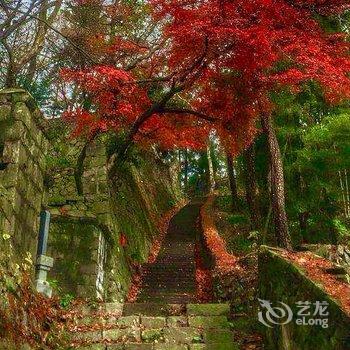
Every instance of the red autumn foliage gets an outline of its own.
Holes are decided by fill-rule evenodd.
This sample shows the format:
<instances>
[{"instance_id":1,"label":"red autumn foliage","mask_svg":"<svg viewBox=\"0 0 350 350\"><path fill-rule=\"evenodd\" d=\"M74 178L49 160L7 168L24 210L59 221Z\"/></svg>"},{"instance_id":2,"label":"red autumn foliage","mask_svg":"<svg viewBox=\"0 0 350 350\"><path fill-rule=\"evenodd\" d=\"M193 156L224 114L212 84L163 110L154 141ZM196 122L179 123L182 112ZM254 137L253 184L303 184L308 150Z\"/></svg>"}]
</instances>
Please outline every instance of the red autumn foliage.
<instances>
[{"instance_id":1,"label":"red autumn foliage","mask_svg":"<svg viewBox=\"0 0 350 350\"><path fill-rule=\"evenodd\" d=\"M340 11L345 9L346 1L318 0L311 1L262 0L221 1L217 0L182 2L184 1L152 0L153 4L158 17L166 22L165 35L171 38L173 44L169 50L169 66L174 70L193 62L207 45L206 62L197 81L196 94L192 102L196 109L217 117L215 126L228 149L235 153L250 143L256 132L255 127L256 118L262 113L271 113L273 106L269 98L269 92L287 88L297 93L304 83L312 80L318 82L324 90L327 101L335 103L350 96L350 82L348 74L350 70L349 43L343 34L326 34L313 16L314 12L330 9Z\"/></svg>"},{"instance_id":2,"label":"red autumn foliage","mask_svg":"<svg viewBox=\"0 0 350 350\"><path fill-rule=\"evenodd\" d=\"M63 72L64 79L77 85L82 93L92 101L88 107L73 106L64 114L75 126L76 134L89 134L97 132L132 130L131 138L145 145L156 143L165 148L178 147L203 147L210 127L217 129L226 148L236 153L249 144L256 134L256 119L262 113L271 113L273 106L270 100L270 92L288 88L293 92L298 92L307 81L317 81L323 89L328 102L335 103L350 97L350 60L349 53L350 45L344 34L326 33L314 17L315 13L341 12L350 6L346 0L239 0L234 2L227 0L186 1L178 0L152 0L153 21L158 27L159 38L153 46L146 40L140 43L126 36L117 35L112 39L107 32L92 33L95 47L99 47L99 64L93 64L84 69L70 69ZM132 13L131 7L121 13L127 23ZM194 109L202 114L185 112L183 107ZM115 12L112 7L104 11L108 15ZM136 54L138 64L130 64ZM178 105L182 108L168 108ZM209 120L202 115L211 116ZM142 51L143 59L138 56Z\"/></svg>"},{"instance_id":3,"label":"red autumn foliage","mask_svg":"<svg viewBox=\"0 0 350 350\"><path fill-rule=\"evenodd\" d=\"M121 247L125 247L127 245L128 241L126 235L124 233L120 233L119 239L119 243Z\"/></svg>"},{"instance_id":4,"label":"red autumn foliage","mask_svg":"<svg viewBox=\"0 0 350 350\"><path fill-rule=\"evenodd\" d=\"M195 261L196 271L195 273L197 289L196 297L198 302L205 303L209 303L213 301L213 283L211 270L204 265L201 255L199 243L196 243L194 253L195 257Z\"/></svg>"},{"instance_id":5,"label":"red autumn foliage","mask_svg":"<svg viewBox=\"0 0 350 350\"><path fill-rule=\"evenodd\" d=\"M0 309L0 317L1 323L0 332L0 336L3 341L7 340L11 344L15 344L19 347L26 342L34 348L39 348L56 349L64 345L64 340L62 337L62 332L64 328L66 320L66 312L60 307L58 298L47 298L40 294L34 291L27 271L24 271L22 277L21 282L15 286L13 290L2 290L2 301L6 300L7 308L4 303ZM10 280L9 274L6 278Z\"/></svg>"},{"instance_id":6,"label":"red autumn foliage","mask_svg":"<svg viewBox=\"0 0 350 350\"><path fill-rule=\"evenodd\" d=\"M223 273L229 272L235 270L240 270L241 268L238 264L238 258L227 251L225 242L224 241L217 230L212 213L213 202L215 197L210 195L203 206L202 205L201 212L202 226L206 244L215 259L215 269Z\"/></svg>"},{"instance_id":7,"label":"red autumn foliage","mask_svg":"<svg viewBox=\"0 0 350 350\"><path fill-rule=\"evenodd\" d=\"M284 257L303 268L309 278L316 282L320 282L323 286L326 292L339 302L343 309L350 315L350 285L336 278L336 276L327 272L327 270L333 268L334 264L328 260L317 256L309 252L289 252L285 251L280 254Z\"/></svg>"}]
</instances>

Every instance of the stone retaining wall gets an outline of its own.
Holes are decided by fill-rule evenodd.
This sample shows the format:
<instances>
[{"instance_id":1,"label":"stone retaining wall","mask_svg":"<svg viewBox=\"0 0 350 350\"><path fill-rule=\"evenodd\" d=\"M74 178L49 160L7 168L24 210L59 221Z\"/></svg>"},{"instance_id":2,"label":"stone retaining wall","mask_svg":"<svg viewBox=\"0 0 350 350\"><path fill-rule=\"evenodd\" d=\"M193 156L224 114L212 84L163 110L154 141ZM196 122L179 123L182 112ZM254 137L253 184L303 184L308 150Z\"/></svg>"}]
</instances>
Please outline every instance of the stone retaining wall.
<instances>
[{"instance_id":1,"label":"stone retaining wall","mask_svg":"<svg viewBox=\"0 0 350 350\"><path fill-rule=\"evenodd\" d=\"M182 199L178 186L172 182L168 166L162 163L153 152L141 152L136 150L134 156L118 167L114 178L109 182L106 169L107 158L104 143L99 138L86 147L84 161L78 172L81 174L80 184L83 192L79 193L76 179L77 167L77 160L84 146L80 141L71 146L69 153L73 160L71 165L49 172L49 208L53 218L49 239L49 252L56 262L50 277L56 281L63 292L82 297L98 297L107 300L122 301L129 287L133 273L133 266L146 262L152 241L159 233L157 225L164 213Z\"/></svg>"},{"instance_id":2,"label":"stone retaining wall","mask_svg":"<svg viewBox=\"0 0 350 350\"><path fill-rule=\"evenodd\" d=\"M104 298L108 300L121 301L127 292L133 273L133 268L147 259L152 242L159 233L158 223L166 212L182 199L180 190L169 170L169 165L163 163L153 151L141 152L134 148L132 157L118 167L114 179L109 182L106 165L107 161L105 141L103 137L87 144L85 139L70 138L66 125L58 120L45 120L31 96L22 89L8 89L0 92L0 218L1 250L5 247L5 241L10 242L16 257L20 258L28 252L35 258L37 245L39 215L42 208L49 209L52 219L49 234L48 254L55 259L53 270L49 274L49 278L61 293L70 293L76 296ZM78 162L84 149L83 162Z\"/></svg>"},{"instance_id":3,"label":"stone retaining wall","mask_svg":"<svg viewBox=\"0 0 350 350\"><path fill-rule=\"evenodd\" d=\"M259 289L260 299L272 302L273 307L281 307L285 308L280 302L287 304L291 309L293 313L293 319L289 322L285 324L271 324L266 317L266 310L262 310L262 316L269 326L264 326L266 349L281 350L313 350L317 349L328 350L343 350L350 349L350 317L342 309L337 302L326 293L321 286L308 279L301 269L290 262L281 257L278 249L265 247L261 247L259 258ZM325 328L320 325L298 325L296 318L303 318L296 315L301 310L297 306L296 302L311 302L311 308L315 308L314 303L319 302L327 302L329 315L321 317L318 313L315 317L306 317L306 320L318 318L328 320L328 327ZM277 323L283 323L288 319L277 319Z\"/></svg>"},{"instance_id":4,"label":"stone retaining wall","mask_svg":"<svg viewBox=\"0 0 350 350\"><path fill-rule=\"evenodd\" d=\"M48 142L43 130L44 119L41 113L37 108L31 96L21 89L12 89L0 91L0 142L1 146L0 163L0 216L2 217L0 229L4 237L11 239L15 254L19 257L29 251L35 258L37 241L39 215L44 199L44 177L46 164L45 159L48 148Z\"/></svg>"}]
</instances>

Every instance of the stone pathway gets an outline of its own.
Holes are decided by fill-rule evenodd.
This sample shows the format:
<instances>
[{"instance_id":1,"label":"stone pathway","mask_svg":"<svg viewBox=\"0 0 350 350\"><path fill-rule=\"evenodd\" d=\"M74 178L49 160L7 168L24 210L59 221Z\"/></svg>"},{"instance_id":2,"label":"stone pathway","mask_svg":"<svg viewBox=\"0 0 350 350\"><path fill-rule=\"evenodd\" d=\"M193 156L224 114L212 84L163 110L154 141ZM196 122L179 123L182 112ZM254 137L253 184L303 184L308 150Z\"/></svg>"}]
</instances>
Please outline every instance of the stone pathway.
<instances>
[{"instance_id":1,"label":"stone pathway","mask_svg":"<svg viewBox=\"0 0 350 350\"><path fill-rule=\"evenodd\" d=\"M158 256L156 262L152 264L146 264L144 267L146 271L143 280L143 284L137 302L150 302L183 303L194 302L196 293L195 271L194 248L196 240L198 239L199 233L196 223L199 215L200 203L186 205L170 222L168 231Z\"/></svg>"},{"instance_id":2,"label":"stone pathway","mask_svg":"<svg viewBox=\"0 0 350 350\"><path fill-rule=\"evenodd\" d=\"M200 234L197 224L201 203L193 203L185 207L171 220L167 234L155 263L147 265L142 287L136 303L117 304L113 303L102 304L94 309L85 307L77 312L74 322L70 326L70 339L72 339L72 349L99 350L234 350L239 348L233 339L233 335L228 318L230 310L229 304L196 304L195 258L194 253L195 244L199 241Z\"/></svg>"},{"instance_id":3,"label":"stone pathway","mask_svg":"<svg viewBox=\"0 0 350 350\"><path fill-rule=\"evenodd\" d=\"M239 348L233 341L233 337L227 317L230 310L228 304L172 304L150 303L118 304L104 304L95 310L83 310L71 326L72 349L89 350L220 350L234 350Z\"/></svg>"}]
</instances>

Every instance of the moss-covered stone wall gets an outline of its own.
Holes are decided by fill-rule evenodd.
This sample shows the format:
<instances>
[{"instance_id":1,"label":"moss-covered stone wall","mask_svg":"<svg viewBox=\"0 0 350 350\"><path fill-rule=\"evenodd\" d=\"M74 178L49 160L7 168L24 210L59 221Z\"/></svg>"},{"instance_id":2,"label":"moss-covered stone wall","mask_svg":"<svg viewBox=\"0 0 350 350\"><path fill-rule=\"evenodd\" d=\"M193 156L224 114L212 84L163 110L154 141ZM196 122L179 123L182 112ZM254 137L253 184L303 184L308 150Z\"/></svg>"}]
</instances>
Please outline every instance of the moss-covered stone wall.
<instances>
[{"instance_id":1,"label":"moss-covered stone wall","mask_svg":"<svg viewBox=\"0 0 350 350\"><path fill-rule=\"evenodd\" d=\"M51 278L56 280L62 291L85 297L103 297L104 299L121 301L126 294L131 281L134 266L146 260L153 240L159 233L158 226L163 214L182 198L177 184L173 180L168 166L161 161L154 152L142 152L135 150L133 156L118 167L114 177L110 180L107 173L107 158L103 140L98 139L85 147L83 164L78 164L82 193L78 193L77 178L77 160L83 151L84 143L79 141L72 144L68 153L73 161L66 160L67 166L58 168L54 166L54 171L49 171L48 187L49 197L49 206L52 217L49 241L50 254L57 260L62 268L54 267ZM79 248L86 244L89 248L85 251ZM79 282L75 277L78 273L80 277Z\"/></svg>"},{"instance_id":2,"label":"moss-covered stone wall","mask_svg":"<svg viewBox=\"0 0 350 350\"><path fill-rule=\"evenodd\" d=\"M97 297L112 300L122 300L126 293L130 284L134 267L146 260L153 240L159 233L158 227L163 214L182 199L180 190L169 168L154 151L139 151L135 148L131 157L118 167L114 177L110 178L107 173L107 161L105 139L97 139L90 143L83 139L70 139L65 125L59 121L45 119L30 95L23 90L14 89L0 91L0 232L4 240L11 243L14 253L19 256L29 251L35 260L38 233L39 215L42 208L49 209L52 217L49 234L48 254L54 258L54 268L49 274L49 279L55 282L61 292L86 297Z\"/></svg>"},{"instance_id":3,"label":"moss-covered stone wall","mask_svg":"<svg viewBox=\"0 0 350 350\"><path fill-rule=\"evenodd\" d=\"M277 325L270 324L271 328L266 326L265 328L265 338L266 349L281 350L313 350L317 349L328 350L343 350L350 349L350 317L341 308L338 303L334 300L324 291L322 287L309 279L300 268L280 256L279 250L266 247L262 247L259 256L259 290L260 298L272 302L274 307L281 306L280 302L287 304L293 311L293 318L289 323ZM327 311L328 327L325 328L320 325L297 325L295 317L300 310L297 306L296 302L327 302L328 306ZM281 319L281 323L287 320ZM320 317L316 315L312 318Z\"/></svg>"},{"instance_id":4,"label":"moss-covered stone wall","mask_svg":"<svg viewBox=\"0 0 350 350\"><path fill-rule=\"evenodd\" d=\"M35 257L37 241L39 215L44 199L43 183L46 163L45 159L48 147L48 142L44 132L44 119L30 95L22 89L0 90L0 141L2 151L0 161L0 217L0 231L6 239L11 241L15 255L19 257L28 251Z\"/></svg>"}]
</instances>

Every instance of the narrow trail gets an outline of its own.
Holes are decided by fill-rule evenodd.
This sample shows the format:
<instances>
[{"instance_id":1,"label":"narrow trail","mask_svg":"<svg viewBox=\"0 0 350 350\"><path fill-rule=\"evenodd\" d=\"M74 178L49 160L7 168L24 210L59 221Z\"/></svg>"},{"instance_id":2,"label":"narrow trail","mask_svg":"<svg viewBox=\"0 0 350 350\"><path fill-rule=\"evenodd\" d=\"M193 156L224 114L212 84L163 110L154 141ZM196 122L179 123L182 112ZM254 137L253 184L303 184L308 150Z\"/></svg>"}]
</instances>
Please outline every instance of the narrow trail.
<instances>
[{"instance_id":1,"label":"narrow trail","mask_svg":"<svg viewBox=\"0 0 350 350\"><path fill-rule=\"evenodd\" d=\"M155 263L144 265L146 271L143 280L141 291L136 302L152 302L177 303L181 304L194 302L196 295L195 264L194 248L200 234L197 224L197 220L199 216L201 202L197 201L186 206L175 215L170 222L168 230L157 259Z\"/></svg>"}]
</instances>

